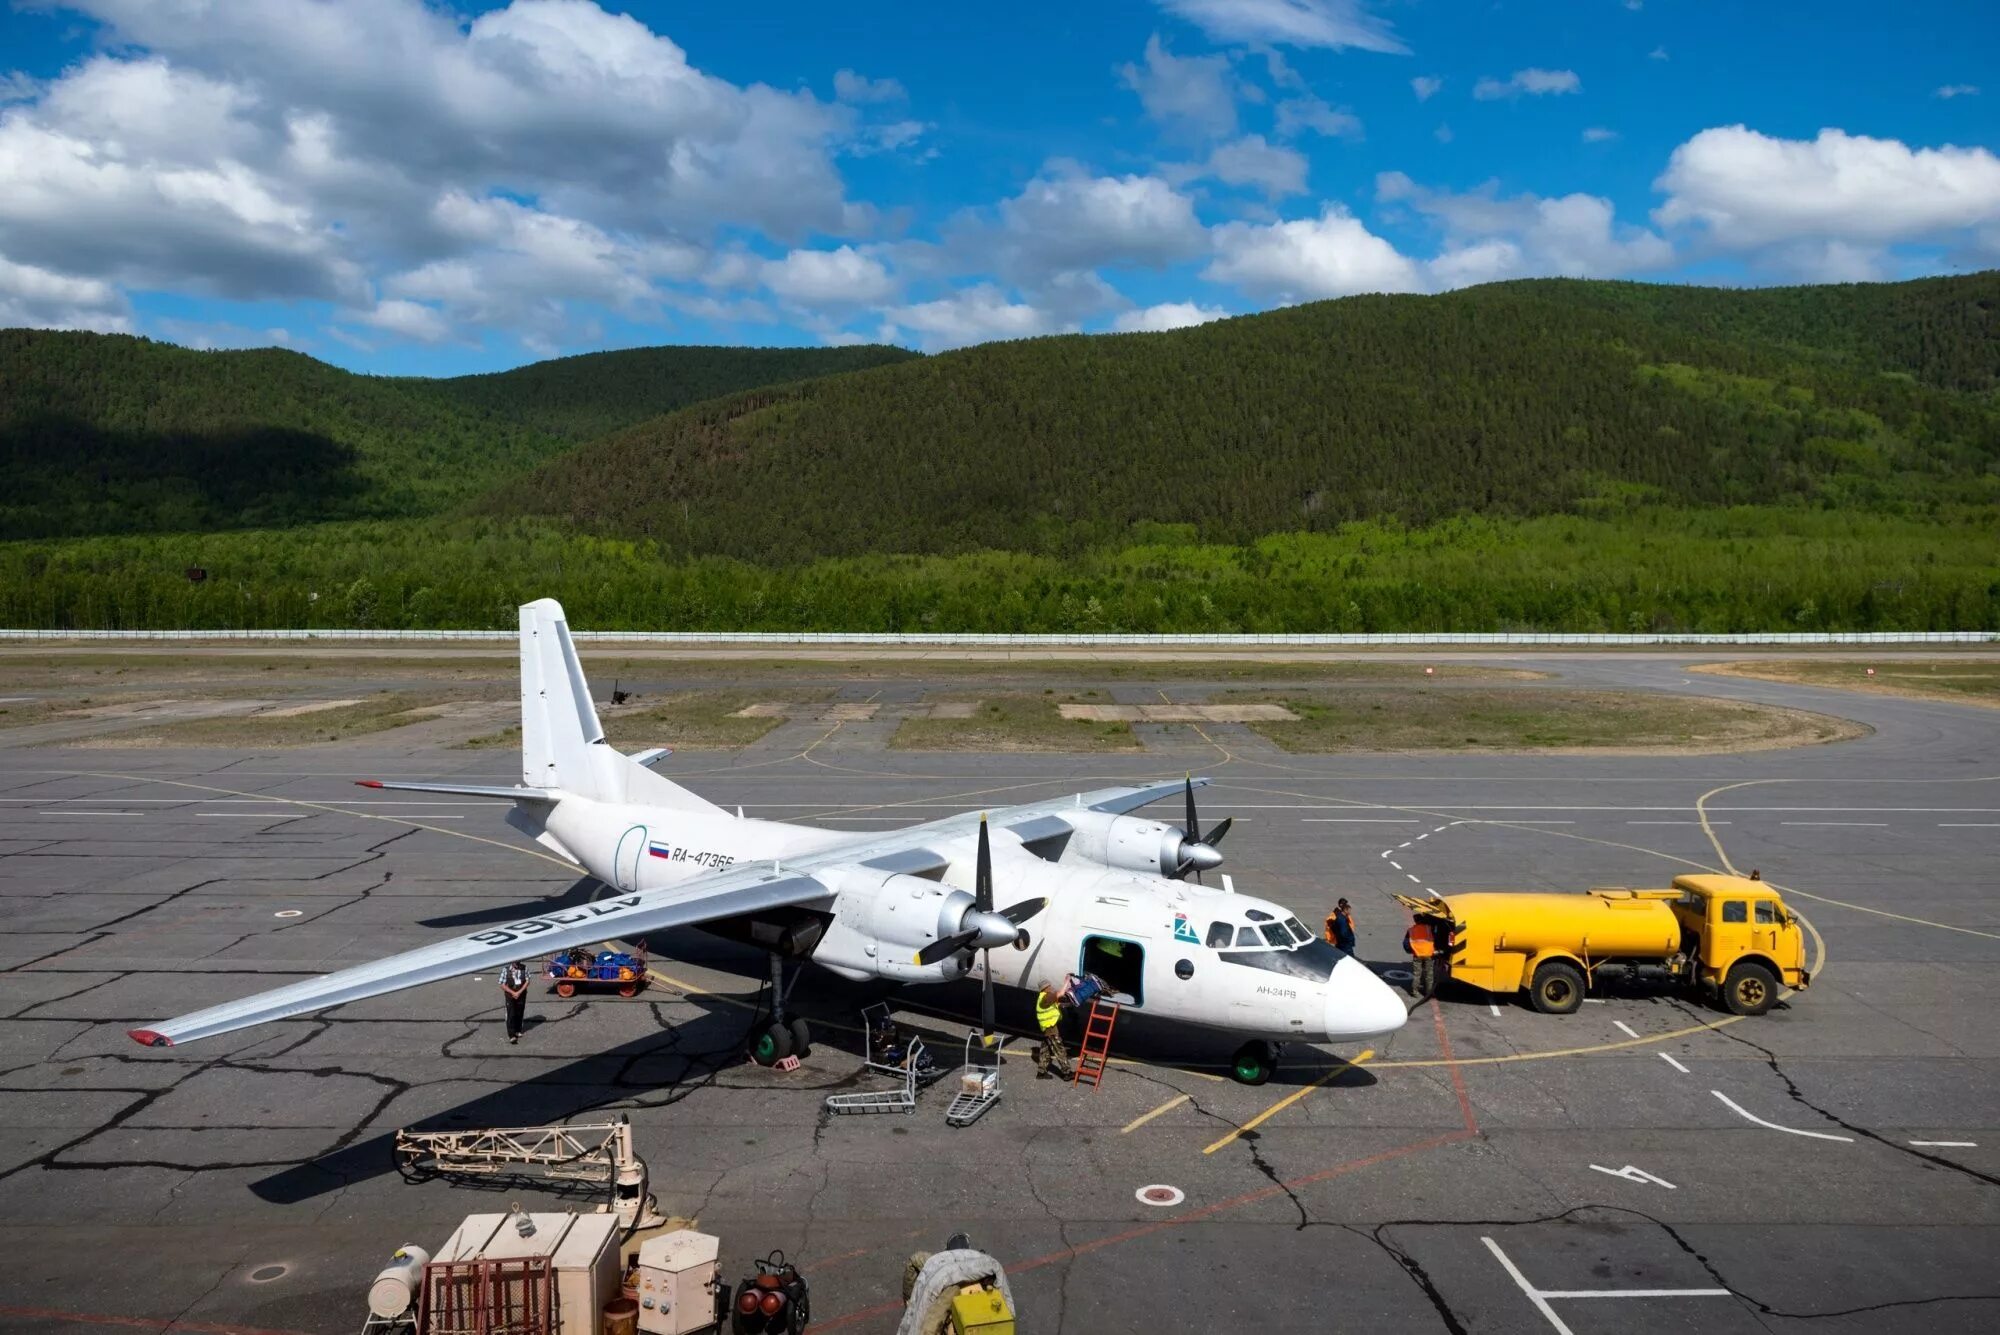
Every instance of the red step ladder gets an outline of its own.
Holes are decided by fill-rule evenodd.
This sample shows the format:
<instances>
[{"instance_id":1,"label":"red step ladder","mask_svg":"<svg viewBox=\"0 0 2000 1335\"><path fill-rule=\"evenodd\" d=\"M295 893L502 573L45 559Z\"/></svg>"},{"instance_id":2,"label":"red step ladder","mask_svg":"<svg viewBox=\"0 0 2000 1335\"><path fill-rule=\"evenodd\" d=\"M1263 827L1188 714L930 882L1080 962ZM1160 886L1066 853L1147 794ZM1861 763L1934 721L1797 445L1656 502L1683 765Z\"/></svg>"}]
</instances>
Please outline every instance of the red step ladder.
<instances>
[{"instance_id":1,"label":"red step ladder","mask_svg":"<svg viewBox=\"0 0 2000 1335\"><path fill-rule=\"evenodd\" d=\"M1099 1086L1108 1063L1109 1048L1119 1009L1119 1005L1100 996L1092 1002L1073 1073L1073 1086L1087 1083L1094 1088Z\"/></svg>"}]
</instances>

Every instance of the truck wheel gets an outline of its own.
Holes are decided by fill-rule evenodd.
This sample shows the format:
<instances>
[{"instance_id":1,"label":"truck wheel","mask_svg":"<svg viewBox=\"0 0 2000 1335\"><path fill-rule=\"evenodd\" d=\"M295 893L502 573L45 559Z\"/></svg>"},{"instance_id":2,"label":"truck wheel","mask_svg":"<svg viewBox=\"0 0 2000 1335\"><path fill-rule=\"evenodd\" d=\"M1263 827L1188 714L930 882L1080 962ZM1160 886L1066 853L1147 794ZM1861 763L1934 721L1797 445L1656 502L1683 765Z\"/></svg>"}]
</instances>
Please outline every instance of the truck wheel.
<instances>
[{"instance_id":1,"label":"truck wheel","mask_svg":"<svg viewBox=\"0 0 2000 1335\"><path fill-rule=\"evenodd\" d=\"M1563 960L1550 960L1541 965L1534 974L1530 990L1531 1001L1536 1010L1544 1014L1565 1015L1579 1010L1584 998L1585 983L1582 971L1575 965Z\"/></svg>"},{"instance_id":2,"label":"truck wheel","mask_svg":"<svg viewBox=\"0 0 2000 1335\"><path fill-rule=\"evenodd\" d=\"M1269 1044L1260 1040L1252 1040L1242 1045L1232 1058L1231 1075L1239 1083L1252 1086L1262 1085L1270 1079L1275 1067L1275 1056Z\"/></svg>"},{"instance_id":3,"label":"truck wheel","mask_svg":"<svg viewBox=\"0 0 2000 1335\"><path fill-rule=\"evenodd\" d=\"M1778 986L1776 977L1765 965L1751 961L1741 961L1730 968L1722 988L1722 999L1727 1009L1733 1014L1741 1016L1756 1016L1766 1013L1777 999Z\"/></svg>"},{"instance_id":4,"label":"truck wheel","mask_svg":"<svg viewBox=\"0 0 2000 1335\"><path fill-rule=\"evenodd\" d=\"M792 1048L789 1027L773 1024L758 1033L751 1046L750 1055L757 1065L769 1067L791 1054Z\"/></svg>"}]
</instances>

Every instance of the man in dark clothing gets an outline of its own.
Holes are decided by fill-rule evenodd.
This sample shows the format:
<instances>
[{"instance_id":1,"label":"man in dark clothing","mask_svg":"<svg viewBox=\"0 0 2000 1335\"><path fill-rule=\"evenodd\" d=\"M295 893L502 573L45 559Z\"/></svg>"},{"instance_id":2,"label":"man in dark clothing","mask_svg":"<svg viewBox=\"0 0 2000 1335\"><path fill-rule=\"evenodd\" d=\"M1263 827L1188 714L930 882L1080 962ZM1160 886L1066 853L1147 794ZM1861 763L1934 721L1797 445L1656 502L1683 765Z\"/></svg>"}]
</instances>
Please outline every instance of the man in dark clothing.
<instances>
[{"instance_id":1,"label":"man in dark clothing","mask_svg":"<svg viewBox=\"0 0 2000 1335\"><path fill-rule=\"evenodd\" d=\"M1351 908L1345 897L1339 899L1334 912L1327 917L1325 924L1325 939L1337 948L1351 953L1355 949L1356 941Z\"/></svg>"},{"instance_id":2,"label":"man in dark clothing","mask_svg":"<svg viewBox=\"0 0 2000 1335\"><path fill-rule=\"evenodd\" d=\"M510 1044L517 1044L524 1025L525 1001L527 989L527 977L524 964L518 960L503 968L500 979L505 1004L507 1037Z\"/></svg>"}]
</instances>

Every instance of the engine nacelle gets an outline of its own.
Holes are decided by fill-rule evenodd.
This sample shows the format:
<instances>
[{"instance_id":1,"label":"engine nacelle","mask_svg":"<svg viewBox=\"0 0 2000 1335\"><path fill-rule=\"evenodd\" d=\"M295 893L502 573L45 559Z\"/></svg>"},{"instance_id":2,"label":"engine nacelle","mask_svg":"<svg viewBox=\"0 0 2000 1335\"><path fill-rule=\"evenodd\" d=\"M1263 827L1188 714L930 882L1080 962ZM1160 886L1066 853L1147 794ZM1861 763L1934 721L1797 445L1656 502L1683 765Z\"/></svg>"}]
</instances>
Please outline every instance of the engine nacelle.
<instances>
[{"instance_id":1,"label":"engine nacelle","mask_svg":"<svg viewBox=\"0 0 2000 1335\"><path fill-rule=\"evenodd\" d=\"M1113 868L1171 876L1187 858L1185 832L1180 827L1138 817L1082 810L1061 811L1058 816L1077 831L1063 852Z\"/></svg>"},{"instance_id":2,"label":"engine nacelle","mask_svg":"<svg viewBox=\"0 0 2000 1335\"><path fill-rule=\"evenodd\" d=\"M960 930L960 923L974 902L972 894L917 876L886 873L863 867L844 867L821 873L819 878L835 891L834 917L811 956L815 962L849 978L879 976L900 981L933 982L960 978L966 973L968 956L962 952L930 965L915 964L914 956L923 946Z\"/></svg>"}]
</instances>

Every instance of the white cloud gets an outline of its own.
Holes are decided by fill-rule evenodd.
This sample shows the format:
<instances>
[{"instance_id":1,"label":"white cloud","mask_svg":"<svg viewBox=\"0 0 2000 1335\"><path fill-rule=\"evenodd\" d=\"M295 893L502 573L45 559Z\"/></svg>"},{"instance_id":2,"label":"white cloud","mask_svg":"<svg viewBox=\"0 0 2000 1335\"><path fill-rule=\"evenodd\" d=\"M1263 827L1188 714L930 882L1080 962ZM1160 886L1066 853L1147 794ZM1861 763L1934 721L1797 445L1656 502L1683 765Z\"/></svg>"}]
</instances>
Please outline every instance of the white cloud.
<instances>
[{"instance_id":1,"label":"white cloud","mask_svg":"<svg viewBox=\"0 0 2000 1335\"><path fill-rule=\"evenodd\" d=\"M1273 200L1305 191L1308 167L1306 157L1292 149L1268 143L1262 136L1252 134L1216 147L1204 165L1190 171L1189 177L1210 177L1228 185L1254 187Z\"/></svg>"},{"instance_id":2,"label":"white cloud","mask_svg":"<svg viewBox=\"0 0 2000 1335\"><path fill-rule=\"evenodd\" d=\"M1444 232L1445 248L1428 266L1435 285L1446 287L1534 274L1604 277L1663 268L1674 260L1672 246L1656 233L1640 228L1618 226L1610 200L1581 193L1548 198L1527 194L1502 198L1493 185L1460 194L1426 189L1402 173L1390 172L1377 178L1377 198L1386 204L1405 204L1438 224Z\"/></svg>"},{"instance_id":3,"label":"white cloud","mask_svg":"<svg viewBox=\"0 0 2000 1335\"><path fill-rule=\"evenodd\" d=\"M41 95L45 86L43 82L18 71L0 73L0 104L31 100Z\"/></svg>"},{"instance_id":4,"label":"white cloud","mask_svg":"<svg viewBox=\"0 0 2000 1335\"><path fill-rule=\"evenodd\" d=\"M913 120L903 120L862 127L846 142L845 151L854 156L869 156L877 154L896 152L914 145L932 127L929 123Z\"/></svg>"},{"instance_id":5,"label":"white cloud","mask_svg":"<svg viewBox=\"0 0 2000 1335\"><path fill-rule=\"evenodd\" d=\"M772 293L783 299L809 307L844 307L876 304L885 301L896 291L896 283L880 261L844 245L834 250L793 250L781 260L767 262L763 267L763 281Z\"/></svg>"},{"instance_id":6,"label":"white cloud","mask_svg":"<svg viewBox=\"0 0 2000 1335\"><path fill-rule=\"evenodd\" d=\"M1443 88L1444 78L1435 76L1418 76L1410 80L1411 87L1416 97L1420 102L1428 100Z\"/></svg>"},{"instance_id":7,"label":"white cloud","mask_svg":"<svg viewBox=\"0 0 2000 1335\"><path fill-rule=\"evenodd\" d=\"M1071 164L1058 163L1001 205L1000 266L1013 281L1031 284L1059 271L1091 269L1106 264L1160 266L1184 260L1203 249L1203 231L1191 201L1158 176L1088 176ZM986 249L994 243L990 237L967 237L972 249Z\"/></svg>"},{"instance_id":8,"label":"white cloud","mask_svg":"<svg viewBox=\"0 0 2000 1335\"><path fill-rule=\"evenodd\" d=\"M1665 226L1700 226L1714 242L1728 249L1749 249L1804 240L1839 241L1867 246L1945 237L2000 221L2000 159L1986 148L1912 148L1900 141L1853 135L1824 128L1814 140L1781 140L1738 125L1704 130L1674 150L1666 170L1654 184L1669 196L1653 216Z\"/></svg>"},{"instance_id":9,"label":"white cloud","mask_svg":"<svg viewBox=\"0 0 2000 1335\"><path fill-rule=\"evenodd\" d=\"M1282 137L1292 137L1305 130L1329 137L1361 138L1363 129L1360 119L1347 110L1335 108L1316 96L1308 95L1278 102L1275 111L1275 132Z\"/></svg>"},{"instance_id":10,"label":"white cloud","mask_svg":"<svg viewBox=\"0 0 2000 1335\"><path fill-rule=\"evenodd\" d=\"M1202 306L1192 302L1170 302L1124 312L1113 319L1113 331L1124 333L1141 332L1159 332L1199 325L1228 317L1228 312L1222 308Z\"/></svg>"},{"instance_id":11,"label":"white cloud","mask_svg":"<svg viewBox=\"0 0 2000 1335\"><path fill-rule=\"evenodd\" d=\"M1508 79L1481 78L1475 85L1473 95L1476 100L1512 99L1524 95L1538 96L1580 93L1580 77L1571 70L1547 70L1533 67L1515 71Z\"/></svg>"},{"instance_id":12,"label":"white cloud","mask_svg":"<svg viewBox=\"0 0 2000 1335\"><path fill-rule=\"evenodd\" d=\"M202 350L263 348L275 346L292 347L299 341L284 328L270 328L259 331L224 321L209 322L168 318L159 320L155 328L168 339L182 346Z\"/></svg>"},{"instance_id":13,"label":"white cloud","mask_svg":"<svg viewBox=\"0 0 2000 1335\"><path fill-rule=\"evenodd\" d=\"M438 309L412 301L397 298L379 302L373 309L353 313L354 320L398 337L424 343L441 343L452 337L452 326Z\"/></svg>"},{"instance_id":14,"label":"white cloud","mask_svg":"<svg viewBox=\"0 0 2000 1335\"><path fill-rule=\"evenodd\" d=\"M1417 292L1424 285L1418 266L1336 204L1327 204L1319 218L1262 225L1232 221L1213 230L1216 257L1202 273L1207 280L1232 284L1253 297L1290 303L1370 292Z\"/></svg>"},{"instance_id":15,"label":"white cloud","mask_svg":"<svg viewBox=\"0 0 2000 1335\"><path fill-rule=\"evenodd\" d=\"M1668 61L1670 58L1668 51L1664 46L1656 46L1649 54L1649 59L1659 61Z\"/></svg>"},{"instance_id":16,"label":"white cloud","mask_svg":"<svg viewBox=\"0 0 2000 1335\"><path fill-rule=\"evenodd\" d=\"M1586 143L1603 143L1617 140L1619 136L1617 131L1603 127L1589 127L1582 131L1581 140Z\"/></svg>"},{"instance_id":17,"label":"white cloud","mask_svg":"<svg viewBox=\"0 0 2000 1335\"><path fill-rule=\"evenodd\" d=\"M949 297L885 310L883 341L897 341L906 332L915 334L917 343L928 352L993 340L1026 338L1058 331L1059 326L1049 313L1030 305L1011 301L1000 289L987 283L954 292Z\"/></svg>"},{"instance_id":18,"label":"white cloud","mask_svg":"<svg viewBox=\"0 0 2000 1335\"><path fill-rule=\"evenodd\" d=\"M834 76L835 95L839 101L858 104L900 101L908 96L902 84L893 78L871 79L849 69L840 69Z\"/></svg>"},{"instance_id":19,"label":"white cloud","mask_svg":"<svg viewBox=\"0 0 2000 1335\"><path fill-rule=\"evenodd\" d=\"M1935 97L1948 100L1964 96L1977 96L1981 90L1976 86L1967 84L1943 85L1936 90Z\"/></svg>"},{"instance_id":20,"label":"white cloud","mask_svg":"<svg viewBox=\"0 0 2000 1335\"><path fill-rule=\"evenodd\" d=\"M1194 24L1215 41L1335 49L1351 47L1387 53L1402 53L1406 50L1387 22L1369 13L1363 0L1156 0L1162 8Z\"/></svg>"},{"instance_id":21,"label":"white cloud","mask_svg":"<svg viewBox=\"0 0 2000 1335\"><path fill-rule=\"evenodd\" d=\"M1224 137L1234 132L1237 123L1236 102L1237 81L1227 56L1175 57L1155 34L1147 40L1143 66L1127 63L1118 70L1124 84L1138 94L1148 116L1172 132L1200 137Z\"/></svg>"},{"instance_id":22,"label":"white cloud","mask_svg":"<svg viewBox=\"0 0 2000 1335\"><path fill-rule=\"evenodd\" d=\"M1434 132L1434 136L1438 142L1445 144L1452 143L1454 136L1449 124L1441 123Z\"/></svg>"},{"instance_id":23,"label":"white cloud","mask_svg":"<svg viewBox=\"0 0 2000 1335\"><path fill-rule=\"evenodd\" d=\"M0 327L22 327L52 329L83 329L101 332L125 332L131 328L130 310L124 296L111 284L97 280L70 276L0 258Z\"/></svg>"}]
</instances>

